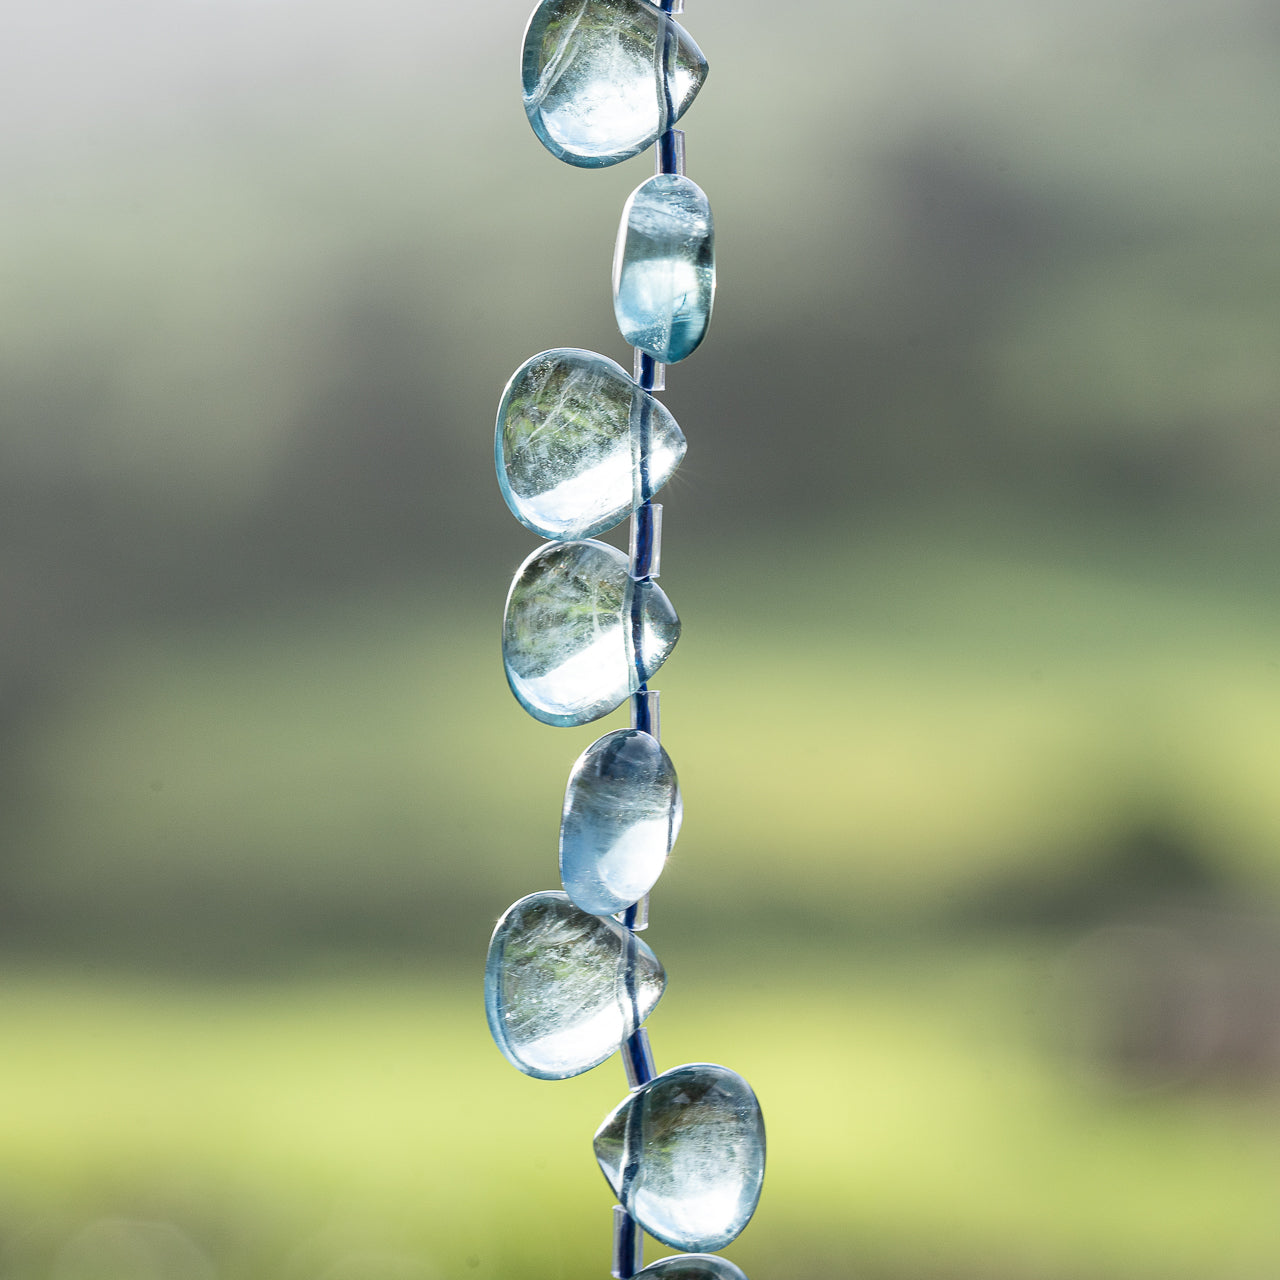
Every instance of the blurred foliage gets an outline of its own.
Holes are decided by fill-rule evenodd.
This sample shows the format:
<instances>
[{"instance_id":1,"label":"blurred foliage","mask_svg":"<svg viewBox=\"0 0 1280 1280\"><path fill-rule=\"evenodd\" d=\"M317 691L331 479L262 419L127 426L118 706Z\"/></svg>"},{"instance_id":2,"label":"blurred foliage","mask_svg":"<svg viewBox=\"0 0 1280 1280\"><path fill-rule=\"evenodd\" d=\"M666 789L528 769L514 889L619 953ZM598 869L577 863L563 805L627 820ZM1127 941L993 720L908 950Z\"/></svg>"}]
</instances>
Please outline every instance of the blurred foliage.
<instances>
[{"instance_id":1,"label":"blurred foliage","mask_svg":"<svg viewBox=\"0 0 1280 1280\"><path fill-rule=\"evenodd\" d=\"M673 977L654 1029L660 1061L723 1059L757 1084L770 1126L772 1167L758 1221L731 1252L754 1277L1249 1280L1276 1272L1274 1090L1280 1070L1277 536L1280 298L1274 120L1280 20L1261 0L817 5L699 4L686 17L713 70L688 120L690 168L716 207L721 286L712 341L673 376L667 400L691 443L666 502L665 585L686 626L663 676L664 731L686 791L686 827L655 902L652 939ZM524 718L502 686L496 639L502 590L531 541L502 508L492 477L491 419L506 376L537 349L580 345L623 360L606 289L617 212L646 165L584 174L548 160L521 119L514 65L525 0L475 6L290 0L50 0L5 12L0 61L0 949L6 1114L0 1125L0 1275L58 1280L391 1280L579 1274L603 1266L608 1196L591 1166L588 1136L623 1086L612 1066L560 1087L516 1078L487 1042L476 986L488 926L515 896L552 884L559 797L573 756L611 723L553 732Z\"/></svg>"}]
</instances>

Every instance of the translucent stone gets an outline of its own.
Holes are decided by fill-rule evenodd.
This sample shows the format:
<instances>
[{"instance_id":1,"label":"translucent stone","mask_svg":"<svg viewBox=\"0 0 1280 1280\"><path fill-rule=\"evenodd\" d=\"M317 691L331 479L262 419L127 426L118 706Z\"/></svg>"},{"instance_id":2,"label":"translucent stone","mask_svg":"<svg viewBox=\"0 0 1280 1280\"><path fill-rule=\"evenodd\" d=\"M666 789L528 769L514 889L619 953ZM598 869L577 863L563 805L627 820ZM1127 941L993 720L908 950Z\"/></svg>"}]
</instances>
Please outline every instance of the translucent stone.
<instances>
[{"instance_id":1,"label":"translucent stone","mask_svg":"<svg viewBox=\"0 0 1280 1280\"><path fill-rule=\"evenodd\" d=\"M573 767L566 790L560 834L560 873L566 892L576 905L592 914L609 915L621 911L645 895L658 878L679 831L683 808L675 770L667 753L651 734L635 729L619 729L601 737L582 754Z\"/></svg>"},{"instance_id":2,"label":"translucent stone","mask_svg":"<svg viewBox=\"0 0 1280 1280\"><path fill-rule=\"evenodd\" d=\"M520 1071L540 1079L563 1079L582 1073L607 1059L643 1022L663 994L666 973L650 948L632 932L615 921L580 911L560 892L537 892L516 902L499 921L489 946L485 979L485 1004L490 1030L500 1050Z\"/></svg>"},{"instance_id":3,"label":"translucent stone","mask_svg":"<svg viewBox=\"0 0 1280 1280\"><path fill-rule=\"evenodd\" d=\"M686 1254L665 1258L636 1273L635 1280L642 1280L647 1277L651 1280L747 1280L746 1276L737 1266L723 1258L707 1254Z\"/></svg>"},{"instance_id":4,"label":"translucent stone","mask_svg":"<svg viewBox=\"0 0 1280 1280\"><path fill-rule=\"evenodd\" d=\"M524 107L535 133L554 156L582 168L613 165L649 147L683 115L702 86L708 70L704 56L685 30L648 0L542 0L526 29L522 65Z\"/></svg>"},{"instance_id":5,"label":"translucent stone","mask_svg":"<svg viewBox=\"0 0 1280 1280\"><path fill-rule=\"evenodd\" d=\"M661 402L638 386L616 362L582 349L555 349L532 357L514 373L504 392L497 416L495 456L499 485L509 508L525 526L550 539L582 539L613 527L658 490L676 470L686 451L686 440L674 418ZM640 465L641 445L647 444L643 472Z\"/></svg>"},{"instance_id":6,"label":"translucent stone","mask_svg":"<svg viewBox=\"0 0 1280 1280\"><path fill-rule=\"evenodd\" d=\"M680 623L667 597L653 581L635 582L629 575L627 558L618 548L589 540L544 544L522 564L511 586L504 619L503 656L507 679L515 697L530 714L544 723L565 726L585 724L613 711L642 682L651 678L670 654L679 637Z\"/></svg>"},{"instance_id":7,"label":"translucent stone","mask_svg":"<svg viewBox=\"0 0 1280 1280\"><path fill-rule=\"evenodd\" d=\"M605 1120L594 1137L594 1151L607 1180L623 1206L649 1234L674 1248L712 1252L725 1246L743 1230L755 1210L764 1178L765 1134L760 1108L748 1083L729 1069L711 1064L690 1064L664 1072L630 1095Z\"/></svg>"},{"instance_id":8,"label":"translucent stone","mask_svg":"<svg viewBox=\"0 0 1280 1280\"><path fill-rule=\"evenodd\" d=\"M688 357L703 340L711 317L715 285L714 230L710 205L703 191L687 177L661 173L647 180L631 194L623 212L616 244L613 271L614 309L619 328L626 341L665 365Z\"/></svg>"}]
</instances>

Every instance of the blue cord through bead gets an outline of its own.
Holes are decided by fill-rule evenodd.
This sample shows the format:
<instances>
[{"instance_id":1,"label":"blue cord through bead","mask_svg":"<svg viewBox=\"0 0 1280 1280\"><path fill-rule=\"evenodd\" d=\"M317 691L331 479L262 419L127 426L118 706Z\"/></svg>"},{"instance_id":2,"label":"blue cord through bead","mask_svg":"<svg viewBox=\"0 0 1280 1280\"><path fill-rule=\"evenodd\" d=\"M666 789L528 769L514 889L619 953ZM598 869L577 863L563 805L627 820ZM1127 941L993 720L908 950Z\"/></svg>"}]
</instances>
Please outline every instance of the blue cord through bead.
<instances>
[{"instance_id":1,"label":"blue cord through bead","mask_svg":"<svg viewBox=\"0 0 1280 1280\"><path fill-rule=\"evenodd\" d=\"M633 583L630 589L631 598L630 621L633 659L638 693L643 694L647 687L644 667L643 622L645 592L641 584L650 581L654 548L654 524L651 497L650 465L652 404L647 395L640 410L637 449L638 489L642 502L634 514L635 526L634 555L629 570ZM642 353L640 385L647 393L655 383L656 361L646 353Z\"/></svg>"}]
</instances>

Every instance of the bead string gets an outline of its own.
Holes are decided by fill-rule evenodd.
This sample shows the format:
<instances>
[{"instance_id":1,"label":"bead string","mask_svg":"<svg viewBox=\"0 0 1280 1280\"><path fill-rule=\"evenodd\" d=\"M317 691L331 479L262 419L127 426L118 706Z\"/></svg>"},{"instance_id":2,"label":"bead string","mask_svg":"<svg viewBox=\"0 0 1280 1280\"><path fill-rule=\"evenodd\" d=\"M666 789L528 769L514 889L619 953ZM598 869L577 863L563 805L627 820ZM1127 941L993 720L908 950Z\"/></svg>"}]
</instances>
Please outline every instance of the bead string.
<instances>
[{"instance_id":1,"label":"bead string","mask_svg":"<svg viewBox=\"0 0 1280 1280\"><path fill-rule=\"evenodd\" d=\"M763 1175L765 1134L758 1104L747 1082L727 1068L697 1062L657 1075L644 1018L660 997L666 976L639 934L648 924L648 892L622 908L657 873L631 881L624 895L616 884L584 884L582 858L603 858L622 838L605 834L609 823L626 824L628 804L640 815L665 787L667 854L680 825L680 795L673 768L660 743L659 693L647 684L678 638L679 622L655 580L660 572L662 507L651 500L684 454L684 436L654 393L665 389L665 363L689 356L705 335L714 287L713 232L707 197L684 177L684 132L672 127L706 76L706 60L670 16L683 10L683 0L542 0L528 26L522 72L526 112L539 139L557 157L588 168L616 163L635 154L625 133L572 136L561 131L555 79L573 65L568 111L575 120L574 80L613 77L608 55L594 67L573 34L589 7L600 31L612 21L654 22L659 36L634 73L653 77L658 117L652 139L658 176L636 189L626 208L615 260L615 311L625 338L650 348L635 347L632 378L603 356L564 348L534 357L512 375L499 410L495 455L503 494L517 519L552 540L525 561L512 584L504 626L504 662L513 694L535 718L551 724L584 724L617 707L628 685L631 729L606 734L584 752L570 779L561 826L561 870L566 893L532 894L512 906L496 927L486 966L486 1011L497 1046L519 1070L543 1079L566 1079L604 1061L606 1044L588 1040L580 1053L550 1049L531 1028L540 1019L558 1035L557 1019L577 1016L575 992L545 1004L541 983L559 989L566 939L593 937L617 957L602 962L583 946L580 962L622 1019L620 1053L631 1092L596 1131L595 1155L615 1193L612 1276L630 1280L642 1271L645 1230L671 1247L715 1252L737 1237L754 1211ZM614 564L624 574L619 613L623 664L596 702L574 702L585 690L536 693L548 647L554 650L558 590L567 606L590 610L594 627L604 607L592 596L590 567L585 590L555 575L574 572L574 558ZM539 509L534 498L558 488L576 449L592 450L572 422L574 394L562 424L538 399L548 385L570 386L581 372L604 411L591 428L613 432L609 446L630 461L630 487L603 492L614 505L608 517L593 524L587 510ZM674 1180L676 1197L687 1179L666 1144L645 1143L650 1114L669 1116L677 1149L683 1125L695 1151L720 1140L726 1193L738 1196L720 1214L682 1223L646 1209L647 1178ZM627 270L637 270L634 254L686 254L698 275L697 292L682 295L671 285L664 338L648 336L662 323L662 302L627 301ZM654 1263L644 1275L675 1280L746 1280L732 1262L698 1253ZM592 785L621 786L643 758L659 771L649 781L630 775L639 790L630 800L615 791L602 818L573 817ZM611 526L630 510L629 554L581 539ZM677 65L685 41L697 76L677 105ZM657 233L647 249L633 207L678 230ZM563 471L546 473L548 443L564 451ZM531 450L528 443L548 426L565 433L562 446L552 434ZM527 941L541 932L549 942L546 958ZM739 1138L715 1137L727 1124Z\"/></svg>"},{"instance_id":2,"label":"bead string","mask_svg":"<svg viewBox=\"0 0 1280 1280\"><path fill-rule=\"evenodd\" d=\"M646 399L639 416L636 451L637 485L642 502L632 514L629 574L632 580L630 622L638 688L631 698L631 726L661 741L657 692L648 689L643 670L643 591L639 585L652 580L660 562L661 508L652 502L650 488L651 406ZM612 1275L618 1280L630 1280L643 1265L643 1232L621 1203L614 1207L614 1238ZM623 1060L628 1082L633 1091L654 1078L656 1071L646 1027L639 1025L623 1046ZM623 921L629 931L626 961L626 986L633 1013L637 1013L634 935L648 925L648 894L625 911ZM682 174L684 169L684 134L668 126L655 144L658 174ZM672 25L665 22L660 50L663 122L669 122L674 114L669 72L674 36ZM636 381L646 393L665 388L665 369L652 355L635 348ZM661 8L669 15L684 7L680 0L661 0ZM621 1199L635 1173L629 1166L623 1173ZM639 1150L638 1133L627 1143L629 1150ZM640 1108L634 1108L628 1120L639 1122Z\"/></svg>"}]
</instances>

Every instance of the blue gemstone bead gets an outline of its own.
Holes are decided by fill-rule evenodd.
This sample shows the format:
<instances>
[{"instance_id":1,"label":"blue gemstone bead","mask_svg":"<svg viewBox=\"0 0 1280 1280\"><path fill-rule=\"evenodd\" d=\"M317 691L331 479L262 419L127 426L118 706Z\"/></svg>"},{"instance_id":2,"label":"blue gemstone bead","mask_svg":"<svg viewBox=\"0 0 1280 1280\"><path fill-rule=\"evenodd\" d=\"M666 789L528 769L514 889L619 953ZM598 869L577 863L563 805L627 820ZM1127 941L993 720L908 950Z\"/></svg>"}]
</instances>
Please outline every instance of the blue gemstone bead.
<instances>
[{"instance_id":1,"label":"blue gemstone bead","mask_svg":"<svg viewBox=\"0 0 1280 1280\"><path fill-rule=\"evenodd\" d=\"M674 418L661 402L638 386L617 363L598 354L576 349L556 349L531 357L511 376L499 407L495 437L495 456L499 486L510 509L524 525L547 539L579 539L608 530L659 490L676 470L686 451L686 440ZM645 469L638 464L642 444L647 445Z\"/></svg>"},{"instance_id":2,"label":"blue gemstone bead","mask_svg":"<svg viewBox=\"0 0 1280 1280\"><path fill-rule=\"evenodd\" d=\"M690 1064L662 1073L627 1097L605 1120L594 1137L595 1154L607 1180L622 1205L649 1234L674 1248L703 1252L722 1249L744 1229L758 1202L764 1174L765 1140L763 1120L755 1095L744 1079L726 1068L709 1064Z\"/></svg>"},{"instance_id":3,"label":"blue gemstone bead","mask_svg":"<svg viewBox=\"0 0 1280 1280\"><path fill-rule=\"evenodd\" d=\"M503 658L508 682L515 697L534 718L556 726L582 725L611 712L642 682L651 678L670 654L680 635L680 622L667 597L653 581L635 582L628 573L628 559L618 548L592 540L545 544L521 564L507 598L503 635Z\"/></svg>"},{"instance_id":4,"label":"blue gemstone bead","mask_svg":"<svg viewBox=\"0 0 1280 1280\"><path fill-rule=\"evenodd\" d=\"M647 1277L651 1280L747 1280L746 1276L737 1266L723 1258L707 1254L685 1254L664 1258L636 1273L635 1280L643 1280Z\"/></svg>"},{"instance_id":5,"label":"blue gemstone bead","mask_svg":"<svg viewBox=\"0 0 1280 1280\"><path fill-rule=\"evenodd\" d=\"M485 1004L491 1034L505 1057L522 1072L539 1079L565 1079L602 1063L642 1024L665 991L665 972L651 949L631 931L615 921L579 911L561 892L540 892L517 901L498 922L489 947L485 978Z\"/></svg>"},{"instance_id":6,"label":"blue gemstone bead","mask_svg":"<svg viewBox=\"0 0 1280 1280\"><path fill-rule=\"evenodd\" d=\"M613 165L647 148L686 111L706 79L707 63L694 41L679 24L646 0L543 0L531 17L525 36L522 63L523 103L534 132L554 156L582 168Z\"/></svg>"},{"instance_id":7,"label":"blue gemstone bead","mask_svg":"<svg viewBox=\"0 0 1280 1280\"><path fill-rule=\"evenodd\" d=\"M666 751L652 735L634 728L613 731L591 744L574 765L566 791L560 834L560 873L566 891L577 907L602 916L619 912L643 897L657 880L678 833L682 816L682 803L675 770Z\"/></svg>"},{"instance_id":8,"label":"blue gemstone bead","mask_svg":"<svg viewBox=\"0 0 1280 1280\"><path fill-rule=\"evenodd\" d=\"M613 271L614 309L619 328L626 341L666 365L686 359L703 340L711 317L715 285L714 230L710 205L703 191L687 177L661 173L647 180L631 195L623 211L616 246Z\"/></svg>"}]
</instances>

